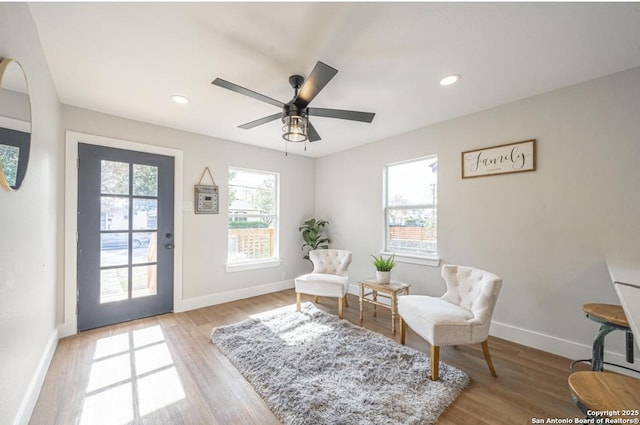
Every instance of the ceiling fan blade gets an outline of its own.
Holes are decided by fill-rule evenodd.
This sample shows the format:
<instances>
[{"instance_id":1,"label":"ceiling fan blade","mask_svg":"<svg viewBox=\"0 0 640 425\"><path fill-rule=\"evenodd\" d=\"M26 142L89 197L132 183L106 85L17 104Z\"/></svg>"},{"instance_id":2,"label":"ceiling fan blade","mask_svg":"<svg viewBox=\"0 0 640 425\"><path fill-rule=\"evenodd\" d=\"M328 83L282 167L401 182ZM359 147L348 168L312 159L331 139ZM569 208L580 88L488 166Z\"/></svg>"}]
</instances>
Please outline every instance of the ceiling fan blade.
<instances>
[{"instance_id":1,"label":"ceiling fan blade","mask_svg":"<svg viewBox=\"0 0 640 425\"><path fill-rule=\"evenodd\" d=\"M264 124L282 117L282 113L277 113L251 122L238 126L239 128L246 129L251 129L260 125Z\"/></svg>"},{"instance_id":2,"label":"ceiling fan blade","mask_svg":"<svg viewBox=\"0 0 640 425\"><path fill-rule=\"evenodd\" d=\"M331 67L319 61L318 61L314 68L300 89L294 103L301 108L306 108L307 106L335 75L337 74L338 70Z\"/></svg>"},{"instance_id":3,"label":"ceiling fan blade","mask_svg":"<svg viewBox=\"0 0 640 425\"><path fill-rule=\"evenodd\" d=\"M309 142L313 142L321 140L321 138L311 123L312 122L307 121L307 130Z\"/></svg>"},{"instance_id":4,"label":"ceiling fan blade","mask_svg":"<svg viewBox=\"0 0 640 425\"><path fill-rule=\"evenodd\" d=\"M264 95L219 78L217 78L211 83L214 85L236 92L253 98L273 105L282 108L284 105L284 103Z\"/></svg>"},{"instance_id":5,"label":"ceiling fan blade","mask_svg":"<svg viewBox=\"0 0 640 425\"><path fill-rule=\"evenodd\" d=\"M316 116L333 118L371 123L375 115L375 113L362 112L358 111L340 110L336 109L316 108L308 108L308 112L309 116Z\"/></svg>"}]
</instances>

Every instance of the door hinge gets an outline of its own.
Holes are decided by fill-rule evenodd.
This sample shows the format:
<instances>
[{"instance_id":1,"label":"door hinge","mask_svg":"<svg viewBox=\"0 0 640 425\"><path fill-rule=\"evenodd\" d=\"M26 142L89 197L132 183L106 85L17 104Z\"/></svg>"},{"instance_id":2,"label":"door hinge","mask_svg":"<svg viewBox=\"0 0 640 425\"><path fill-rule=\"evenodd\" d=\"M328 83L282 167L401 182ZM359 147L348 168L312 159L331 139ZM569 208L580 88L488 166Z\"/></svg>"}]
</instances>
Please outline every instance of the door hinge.
<instances>
[{"instance_id":1,"label":"door hinge","mask_svg":"<svg viewBox=\"0 0 640 425\"><path fill-rule=\"evenodd\" d=\"M80 164L80 162L79 155L76 159L76 167L79 168Z\"/></svg>"}]
</instances>

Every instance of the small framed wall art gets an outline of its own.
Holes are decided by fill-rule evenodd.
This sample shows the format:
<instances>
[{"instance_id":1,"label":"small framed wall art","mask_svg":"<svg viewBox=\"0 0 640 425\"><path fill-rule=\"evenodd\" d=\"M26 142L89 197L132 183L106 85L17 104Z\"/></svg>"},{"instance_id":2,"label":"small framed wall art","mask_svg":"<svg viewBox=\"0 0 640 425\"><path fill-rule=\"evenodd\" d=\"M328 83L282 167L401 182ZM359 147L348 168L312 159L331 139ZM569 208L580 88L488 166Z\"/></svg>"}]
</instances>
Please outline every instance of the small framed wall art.
<instances>
[{"instance_id":1,"label":"small framed wall art","mask_svg":"<svg viewBox=\"0 0 640 425\"><path fill-rule=\"evenodd\" d=\"M208 167L206 167L202 174L198 184L194 185L194 210L195 214L218 214L219 210L219 190ZM205 174L207 172L211 180L212 184L208 185L202 184Z\"/></svg>"},{"instance_id":2,"label":"small framed wall art","mask_svg":"<svg viewBox=\"0 0 640 425\"><path fill-rule=\"evenodd\" d=\"M470 178L502 174L531 171L535 171L536 167L536 140L532 139L524 141L462 152L461 156L462 166L462 178Z\"/></svg>"}]
</instances>

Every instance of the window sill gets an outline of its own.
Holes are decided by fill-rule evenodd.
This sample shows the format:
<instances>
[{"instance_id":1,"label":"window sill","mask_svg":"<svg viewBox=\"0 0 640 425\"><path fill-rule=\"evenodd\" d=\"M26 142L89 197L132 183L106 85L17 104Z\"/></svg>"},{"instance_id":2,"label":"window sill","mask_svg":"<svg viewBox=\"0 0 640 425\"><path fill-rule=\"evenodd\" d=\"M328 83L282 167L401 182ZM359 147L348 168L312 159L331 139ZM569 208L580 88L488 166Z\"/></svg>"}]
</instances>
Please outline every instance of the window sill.
<instances>
[{"instance_id":1,"label":"window sill","mask_svg":"<svg viewBox=\"0 0 640 425\"><path fill-rule=\"evenodd\" d=\"M225 266L226 272L230 273L251 270L261 269L266 268L277 267L281 265L281 259L271 259L273 260L268 260L257 262L228 264Z\"/></svg>"},{"instance_id":2,"label":"window sill","mask_svg":"<svg viewBox=\"0 0 640 425\"><path fill-rule=\"evenodd\" d=\"M433 267L439 267L441 259L438 257L432 257L418 256L406 254L401 254L395 253L395 261L400 263L404 263L421 265ZM382 254L387 255L394 255L390 252L382 252Z\"/></svg>"}]
</instances>

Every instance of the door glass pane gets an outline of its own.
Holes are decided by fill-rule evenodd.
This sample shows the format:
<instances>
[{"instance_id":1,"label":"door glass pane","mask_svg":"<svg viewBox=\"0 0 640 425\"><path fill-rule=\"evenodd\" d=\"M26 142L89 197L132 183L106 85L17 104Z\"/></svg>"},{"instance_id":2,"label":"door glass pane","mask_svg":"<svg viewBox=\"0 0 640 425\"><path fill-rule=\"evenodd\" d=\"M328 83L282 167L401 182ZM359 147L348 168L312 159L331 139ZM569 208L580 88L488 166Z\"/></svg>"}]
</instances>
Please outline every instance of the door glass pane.
<instances>
[{"instance_id":1,"label":"door glass pane","mask_svg":"<svg viewBox=\"0 0 640 425\"><path fill-rule=\"evenodd\" d=\"M133 198L133 229L138 230L147 230L145 229L153 230L157 229L157 206L158 202L157 199L147 199Z\"/></svg>"},{"instance_id":2,"label":"door glass pane","mask_svg":"<svg viewBox=\"0 0 640 425\"><path fill-rule=\"evenodd\" d=\"M122 197L101 196L101 207L100 230L129 230L129 199Z\"/></svg>"},{"instance_id":3,"label":"door glass pane","mask_svg":"<svg viewBox=\"0 0 640 425\"><path fill-rule=\"evenodd\" d=\"M106 194L116 194L125 195L129 194L129 164L127 163L102 160L101 163L101 193Z\"/></svg>"},{"instance_id":4,"label":"door glass pane","mask_svg":"<svg viewBox=\"0 0 640 425\"><path fill-rule=\"evenodd\" d=\"M158 192L157 188L158 186L158 167L138 164L133 164L133 195L144 196L157 196Z\"/></svg>"},{"instance_id":5,"label":"door glass pane","mask_svg":"<svg viewBox=\"0 0 640 425\"><path fill-rule=\"evenodd\" d=\"M124 267L124 268L101 270L100 277L100 303L102 304L115 301L126 300L128 297L128 268Z\"/></svg>"},{"instance_id":6,"label":"door glass pane","mask_svg":"<svg viewBox=\"0 0 640 425\"><path fill-rule=\"evenodd\" d=\"M156 232L132 232L133 243L133 264L148 263L153 263L157 261Z\"/></svg>"},{"instance_id":7,"label":"door glass pane","mask_svg":"<svg viewBox=\"0 0 640 425\"><path fill-rule=\"evenodd\" d=\"M128 250L129 242L128 233L102 233L100 236L100 242L101 244L100 249L101 267L119 265L128 265Z\"/></svg>"},{"instance_id":8,"label":"door glass pane","mask_svg":"<svg viewBox=\"0 0 640 425\"><path fill-rule=\"evenodd\" d=\"M147 296L156 295L156 265L150 265L148 266L143 266L133 267L132 271L133 281L133 290L132 297L135 298Z\"/></svg>"}]
</instances>

